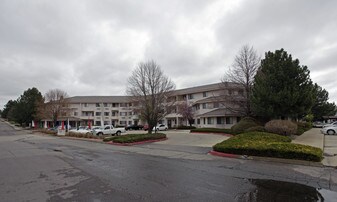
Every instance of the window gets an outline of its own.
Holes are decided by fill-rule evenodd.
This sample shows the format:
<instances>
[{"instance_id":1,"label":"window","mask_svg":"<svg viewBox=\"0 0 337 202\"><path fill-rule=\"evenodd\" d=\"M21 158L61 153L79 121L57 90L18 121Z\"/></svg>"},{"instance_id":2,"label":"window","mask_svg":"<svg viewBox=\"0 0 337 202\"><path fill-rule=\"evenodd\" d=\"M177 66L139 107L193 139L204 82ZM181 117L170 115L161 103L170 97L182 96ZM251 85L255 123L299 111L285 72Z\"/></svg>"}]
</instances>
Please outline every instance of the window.
<instances>
[{"instance_id":1,"label":"window","mask_svg":"<svg viewBox=\"0 0 337 202\"><path fill-rule=\"evenodd\" d=\"M207 120L207 124L213 124L213 118L212 117L208 117Z\"/></svg>"},{"instance_id":2,"label":"window","mask_svg":"<svg viewBox=\"0 0 337 202\"><path fill-rule=\"evenodd\" d=\"M236 123L237 122L238 123L241 119L241 117L237 117Z\"/></svg>"},{"instance_id":3,"label":"window","mask_svg":"<svg viewBox=\"0 0 337 202\"><path fill-rule=\"evenodd\" d=\"M100 107L100 103L96 103L96 107Z\"/></svg>"},{"instance_id":4,"label":"window","mask_svg":"<svg viewBox=\"0 0 337 202\"><path fill-rule=\"evenodd\" d=\"M119 121L120 125L126 125L126 121L120 121L120 123Z\"/></svg>"},{"instance_id":5,"label":"window","mask_svg":"<svg viewBox=\"0 0 337 202\"><path fill-rule=\"evenodd\" d=\"M188 97L188 99L194 99L194 98L193 94L189 94Z\"/></svg>"},{"instance_id":6,"label":"window","mask_svg":"<svg viewBox=\"0 0 337 202\"><path fill-rule=\"evenodd\" d=\"M101 125L101 121L95 121L95 125L100 126Z\"/></svg>"},{"instance_id":7,"label":"window","mask_svg":"<svg viewBox=\"0 0 337 202\"><path fill-rule=\"evenodd\" d=\"M203 109L206 109L207 108L207 104L205 103L203 103L202 106Z\"/></svg>"},{"instance_id":8,"label":"window","mask_svg":"<svg viewBox=\"0 0 337 202\"><path fill-rule=\"evenodd\" d=\"M132 121L129 121L128 124L131 125L132 125Z\"/></svg>"},{"instance_id":9,"label":"window","mask_svg":"<svg viewBox=\"0 0 337 202\"><path fill-rule=\"evenodd\" d=\"M183 100L186 100L186 95L183 95Z\"/></svg>"},{"instance_id":10,"label":"window","mask_svg":"<svg viewBox=\"0 0 337 202\"><path fill-rule=\"evenodd\" d=\"M112 103L112 107L117 108L115 107L119 107L119 104L117 103Z\"/></svg>"},{"instance_id":11,"label":"window","mask_svg":"<svg viewBox=\"0 0 337 202\"><path fill-rule=\"evenodd\" d=\"M220 124L224 124L224 117L217 117L217 124L222 125Z\"/></svg>"},{"instance_id":12,"label":"window","mask_svg":"<svg viewBox=\"0 0 337 202\"><path fill-rule=\"evenodd\" d=\"M219 103L217 102L216 101L213 105L214 108L219 108Z\"/></svg>"},{"instance_id":13,"label":"window","mask_svg":"<svg viewBox=\"0 0 337 202\"><path fill-rule=\"evenodd\" d=\"M105 107L108 107L108 103L103 103L104 108Z\"/></svg>"},{"instance_id":14,"label":"window","mask_svg":"<svg viewBox=\"0 0 337 202\"><path fill-rule=\"evenodd\" d=\"M196 110L199 110L200 108L200 104L196 104L195 107Z\"/></svg>"},{"instance_id":15,"label":"window","mask_svg":"<svg viewBox=\"0 0 337 202\"><path fill-rule=\"evenodd\" d=\"M107 130L110 129L110 126L107 126L103 129Z\"/></svg>"},{"instance_id":16,"label":"window","mask_svg":"<svg viewBox=\"0 0 337 202\"><path fill-rule=\"evenodd\" d=\"M91 112L82 111L82 116L93 116L93 113Z\"/></svg>"},{"instance_id":17,"label":"window","mask_svg":"<svg viewBox=\"0 0 337 202\"><path fill-rule=\"evenodd\" d=\"M88 107L88 103L83 103L84 108L85 107Z\"/></svg>"},{"instance_id":18,"label":"window","mask_svg":"<svg viewBox=\"0 0 337 202\"><path fill-rule=\"evenodd\" d=\"M126 103L120 103L120 105L118 106L123 107L127 107L129 105Z\"/></svg>"},{"instance_id":19,"label":"window","mask_svg":"<svg viewBox=\"0 0 337 202\"><path fill-rule=\"evenodd\" d=\"M232 118L230 117L226 117L226 124L233 124Z\"/></svg>"},{"instance_id":20,"label":"window","mask_svg":"<svg viewBox=\"0 0 337 202\"><path fill-rule=\"evenodd\" d=\"M101 112L97 112L96 111L95 116L101 116Z\"/></svg>"},{"instance_id":21,"label":"window","mask_svg":"<svg viewBox=\"0 0 337 202\"><path fill-rule=\"evenodd\" d=\"M104 121L104 125L109 125L109 121Z\"/></svg>"},{"instance_id":22,"label":"window","mask_svg":"<svg viewBox=\"0 0 337 202\"><path fill-rule=\"evenodd\" d=\"M78 112L74 112L74 116L78 116Z\"/></svg>"},{"instance_id":23,"label":"window","mask_svg":"<svg viewBox=\"0 0 337 202\"><path fill-rule=\"evenodd\" d=\"M228 95L232 95L232 90L228 90Z\"/></svg>"},{"instance_id":24,"label":"window","mask_svg":"<svg viewBox=\"0 0 337 202\"><path fill-rule=\"evenodd\" d=\"M109 112L104 112L104 116L109 116Z\"/></svg>"},{"instance_id":25,"label":"window","mask_svg":"<svg viewBox=\"0 0 337 202\"><path fill-rule=\"evenodd\" d=\"M197 119L197 124L200 124L200 119Z\"/></svg>"},{"instance_id":26,"label":"window","mask_svg":"<svg viewBox=\"0 0 337 202\"><path fill-rule=\"evenodd\" d=\"M133 115L132 114L132 112L129 112L129 116Z\"/></svg>"},{"instance_id":27,"label":"window","mask_svg":"<svg viewBox=\"0 0 337 202\"><path fill-rule=\"evenodd\" d=\"M127 112L120 112L120 116L127 116Z\"/></svg>"},{"instance_id":28,"label":"window","mask_svg":"<svg viewBox=\"0 0 337 202\"><path fill-rule=\"evenodd\" d=\"M114 111L112 111L111 114L111 116L116 116L118 113Z\"/></svg>"},{"instance_id":29,"label":"window","mask_svg":"<svg viewBox=\"0 0 337 202\"><path fill-rule=\"evenodd\" d=\"M203 97L207 97L207 92L203 92Z\"/></svg>"}]
</instances>

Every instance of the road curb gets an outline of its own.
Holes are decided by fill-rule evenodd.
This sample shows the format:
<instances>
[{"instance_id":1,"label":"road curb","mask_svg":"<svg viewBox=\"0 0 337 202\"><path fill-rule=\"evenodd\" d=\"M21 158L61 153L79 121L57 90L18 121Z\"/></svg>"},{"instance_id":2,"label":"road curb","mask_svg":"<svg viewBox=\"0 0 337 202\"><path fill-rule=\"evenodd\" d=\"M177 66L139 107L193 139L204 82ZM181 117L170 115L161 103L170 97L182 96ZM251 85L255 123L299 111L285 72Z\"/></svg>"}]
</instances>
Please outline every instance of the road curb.
<instances>
[{"instance_id":1,"label":"road curb","mask_svg":"<svg viewBox=\"0 0 337 202\"><path fill-rule=\"evenodd\" d=\"M111 141L110 142L106 142L106 144L108 144L120 146L130 146L142 144L155 142L164 141L168 139L169 138L161 138L163 139L150 140L138 142L130 143L115 143Z\"/></svg>"},{"instance_id":2,"label":"road curb","mask_svg":"<svg viewBox=\"0 0 337 202\"><path fill-rule=\"evenodd\" d=\"M208 152L208 153L212 155L221 157L232 158L248 160L262 161L267 162L271 162L288 164L297 165L311 166L316 167L326 167L320 162L314 162L301 160L289 159L276 158L268 157L251 156L241 155L226 153L218 152L213 150Z\"/></svg>"},{"instance_id":3,"label":"road curb","mask_svg":"<svg viewBox=\"0 0 337 202\"><path fill-rule=\"evenodd\" d=\"M236 154L225 153L219 152L213 150L208 152L208 153L212 155L221 157L234 158L241 158L241 156Z\"/></svg>"}]
</instances>

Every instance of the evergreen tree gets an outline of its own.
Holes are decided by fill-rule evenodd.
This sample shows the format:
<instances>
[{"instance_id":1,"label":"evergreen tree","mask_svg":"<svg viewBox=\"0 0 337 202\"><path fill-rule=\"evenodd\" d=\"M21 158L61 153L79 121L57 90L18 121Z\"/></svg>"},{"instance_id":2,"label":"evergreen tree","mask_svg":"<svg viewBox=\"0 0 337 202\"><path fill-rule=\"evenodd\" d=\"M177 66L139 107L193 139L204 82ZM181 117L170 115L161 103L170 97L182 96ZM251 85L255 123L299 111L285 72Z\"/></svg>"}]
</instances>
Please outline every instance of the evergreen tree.
<instances>
[{"instance_id":1,"label":"evergreen tree","mask_svg":"<svg viewBox=\"0 0 337 202\"><path fill-rule=\"evenodd\" d=\"M1 117L4 118L8 119L10 118L9 115L11 113L9 113L14 107L17 103L15 100L9 100L5 106L1 114Z\"/></svg>"},{"instance_id":2,"label":"evergreen tree","mask_svg":"<svg viewBox=\"0 0 337 202\"><path fill-rule=\"evenodd\" d=\"M16 103L11 109L8 114L9 118L15 121L21 125L29 125L35 117L37 113L37 103L39 103L42 99L42 95L38 90L38 89L34 87L32 88L27 90L17 99Z\"/></svg>"},{"instance_id":3,"label":"evergreen tree","mask_svg":"<svg viewBox=\"0 0 337 202\"><path fill-rule=\"evenodd\" d=\"M310 72L306 66L300 66L298 59L293 60L291 55L288 55L287 52L282 49L280 50L276 50L275 53L269 51L265 55L265 59L261 60L261 65L255 77L255 81L253 89L252 102L254 113L258 116L269 118L301 118L310 112L314 102L313 93L313 86L310 77Z\"/></svg>"},{"instance_id":4,"label":"evergreen tree","mask_svg":"<svg viewBox=\"0 0 337 202\"><path fill-rule=\"evenodd\" d=\"M332 116L336 114L337 110L335 103L329 103L328 101L329 97L329 93L324 89L316 83L315 83L313 87L314 89L314 95L315 101L311 111L314 116L314 120L316 121L319 120L323 120L323 116Z\"/></svg>"}]
</instances>

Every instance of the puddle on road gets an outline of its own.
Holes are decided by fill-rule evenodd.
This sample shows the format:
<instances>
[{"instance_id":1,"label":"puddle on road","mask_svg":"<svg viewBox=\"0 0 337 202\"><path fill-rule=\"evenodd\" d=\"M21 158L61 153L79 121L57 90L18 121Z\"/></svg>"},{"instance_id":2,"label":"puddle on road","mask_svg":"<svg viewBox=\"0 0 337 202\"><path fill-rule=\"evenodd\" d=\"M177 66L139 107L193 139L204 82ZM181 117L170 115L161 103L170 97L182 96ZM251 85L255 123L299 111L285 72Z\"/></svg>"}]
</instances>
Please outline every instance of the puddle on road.
<instances>
[{"instance_id":1,"label":"puddle on road","mask_svg":"<svg viewBox=\"0 0 337 202\"><path fill-rule=\"evenodd\" d=\"M300 202L307 201L305 202L337 201L337 192L329 191L331 190L322 189L296 183L287 182L270 180L254 179L250 179L249 181L254 187L248 192L242 193L236 196L236 200L240 202L268 202L272 201L279 202L291 201Z\"/></svg>"}]
</instances>

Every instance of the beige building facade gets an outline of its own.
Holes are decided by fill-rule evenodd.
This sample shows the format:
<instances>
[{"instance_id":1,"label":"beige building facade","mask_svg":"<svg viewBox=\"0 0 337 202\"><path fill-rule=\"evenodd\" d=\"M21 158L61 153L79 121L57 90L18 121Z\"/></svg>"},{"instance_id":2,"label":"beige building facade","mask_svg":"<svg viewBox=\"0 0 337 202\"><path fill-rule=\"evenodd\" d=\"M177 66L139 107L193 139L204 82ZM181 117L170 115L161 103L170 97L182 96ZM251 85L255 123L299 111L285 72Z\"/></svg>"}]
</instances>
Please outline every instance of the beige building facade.
<instances>
[{"instance_id":1,"label":"beige building facade","mask_svg":"<svg viewBox=\"0 0 337 202\"><path fill-rule=\"evenodd\" d=\"M194 120L193 126L200 127L229 128L235 124L241 119L240 115L234 113L227 109L226 103L222 98L225 96L230 96L240 93L234 89L239 89L231 84L224 88L223 83L215 83L217 84L212 84L177 90L173 91L171 99L178 105L186 102L192 109ZM70 112L69 116L78 121L71 122L71 126L86 125L90 124L93 125L108 125L123 126L135 124L144 124L136 113L129 96L76 96L68 98ZM166 124L170 129L181 125L188 125L188 121L183 119L181 115L178 112L178 108L176 107L160 122Z\"/></svg>"}]
</instances>

